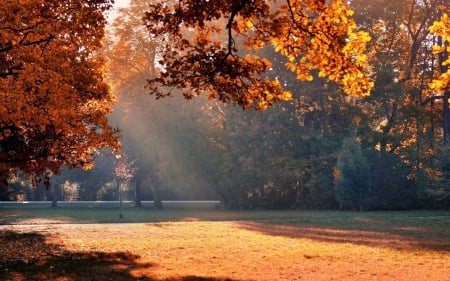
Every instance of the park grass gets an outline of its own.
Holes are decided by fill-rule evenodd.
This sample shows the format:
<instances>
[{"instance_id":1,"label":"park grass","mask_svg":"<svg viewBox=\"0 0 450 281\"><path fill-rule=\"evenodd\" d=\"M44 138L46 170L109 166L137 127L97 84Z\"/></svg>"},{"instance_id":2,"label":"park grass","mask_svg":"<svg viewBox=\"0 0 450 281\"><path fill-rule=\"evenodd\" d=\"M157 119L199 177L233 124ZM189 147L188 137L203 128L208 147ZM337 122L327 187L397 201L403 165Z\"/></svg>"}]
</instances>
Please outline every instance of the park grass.
<instances>
[{"instance_id":1,"label":"park grass","mask_svg":"<svg viewBox=\"0 0 450 281\"><path fill-rule=\"evenodd\" d=\"M132 208L125 208L121 220L117 208L28 208L0 208L0 222L4 223L0 228L0 276L6 276L4 280L203 280L442 280L450 280L450 213L443 211L366 212L306 211L241 211L207 210L159 210Z\"/></svg>"}]
</instances>

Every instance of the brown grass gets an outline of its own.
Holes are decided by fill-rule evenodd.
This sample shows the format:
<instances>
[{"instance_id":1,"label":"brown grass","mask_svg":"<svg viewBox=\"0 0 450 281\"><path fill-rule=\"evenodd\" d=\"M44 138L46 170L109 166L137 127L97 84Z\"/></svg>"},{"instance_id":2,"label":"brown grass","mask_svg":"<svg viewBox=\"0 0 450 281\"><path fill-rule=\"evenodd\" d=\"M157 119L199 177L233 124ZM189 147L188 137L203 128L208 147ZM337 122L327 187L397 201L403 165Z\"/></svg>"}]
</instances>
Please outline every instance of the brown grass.
<instances>
[{"instance_id":1,"label":"brown grass","mask_svg":"<svg viewBox=\"0 0 450 281\"><path fill-rule=\"evenodd\" d=\"M110 224L62 224L10 225L0 226L0 280L56 280L60 281L79 280L176 280L180 281L205 280L396 280L417 280L450 281L450 258L449 237L425 237L406 234L423 229L407 228L392 232L279 224L261 221L240 221L217 222L197 221L194 217L185 222Z\"/></svg>"}]
</instances>

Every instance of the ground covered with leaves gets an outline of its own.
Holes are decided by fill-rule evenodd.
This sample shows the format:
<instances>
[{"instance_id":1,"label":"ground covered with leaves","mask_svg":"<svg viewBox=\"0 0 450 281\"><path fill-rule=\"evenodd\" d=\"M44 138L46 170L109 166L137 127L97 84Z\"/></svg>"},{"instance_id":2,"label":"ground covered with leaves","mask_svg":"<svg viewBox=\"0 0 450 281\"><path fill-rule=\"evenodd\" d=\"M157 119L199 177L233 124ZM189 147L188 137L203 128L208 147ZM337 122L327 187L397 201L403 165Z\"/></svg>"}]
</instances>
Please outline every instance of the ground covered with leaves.
<instances>
[{"instance_id":1,"label":"ground covered with leaves","mask_svg":"<svg viewBox=\"0 0 450 281\"><path fill-rule=\"evenodd\" d=\"M29 221L0 225L0 275L2 280L56 280L60 281L79 280L262 280L438 280L450 281L450 237L446 236L449 230L450 218L444 216L437 220L439 225L430 224L425 227L400 224L388 230L387 224L394 225L376 216L351 215L357 228L316 225L303 221L285 219L281 222L274 219L276 215L268 214L268 220L239 220L207 221L192 217L170 222L81 224L73 223L61 223L55 220ZM433 220L417 216L414 221ZM326 221L328 214L320 218ZM372 226L364 229L362 225Z\"/></svg>"}]
</instances>

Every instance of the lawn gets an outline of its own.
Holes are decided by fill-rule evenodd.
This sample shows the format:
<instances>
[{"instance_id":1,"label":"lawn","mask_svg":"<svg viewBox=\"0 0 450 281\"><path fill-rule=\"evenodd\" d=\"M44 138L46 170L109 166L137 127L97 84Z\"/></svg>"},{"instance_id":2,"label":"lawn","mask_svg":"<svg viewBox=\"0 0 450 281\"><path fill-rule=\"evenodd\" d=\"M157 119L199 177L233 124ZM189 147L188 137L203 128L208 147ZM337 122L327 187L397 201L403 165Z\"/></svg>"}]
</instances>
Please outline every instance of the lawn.
<instances>
[{"instance_id":1,"label":"lawn","mask_svg":"<svg viewBox=\"0 0 450 281\"><path fill-rule=\"evenodd\" d=\"M0 280L184 280L389 280L450 280L450 213L442 211L388 212L278 211L171 210L161 210L125 208L120 220L118 208L0 208Z\"/></svg>"}]
</instances>

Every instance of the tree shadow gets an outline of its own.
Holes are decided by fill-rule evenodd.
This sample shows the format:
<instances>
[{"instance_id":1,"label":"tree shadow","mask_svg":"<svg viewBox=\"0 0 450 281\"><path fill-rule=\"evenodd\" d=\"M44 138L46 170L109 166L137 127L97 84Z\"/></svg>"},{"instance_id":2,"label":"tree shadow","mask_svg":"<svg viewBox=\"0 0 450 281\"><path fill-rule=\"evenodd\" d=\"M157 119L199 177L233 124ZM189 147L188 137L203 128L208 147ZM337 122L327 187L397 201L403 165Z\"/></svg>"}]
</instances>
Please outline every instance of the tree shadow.
<instances>
[{"instance_id":1,"label":"tree shadow","mask_svg":"<svg viewBox=\"0 0 450 281\"><path fill-rule=\"evenodd\" d=\"M400 250L415 250L419 249L443 252L450 252L450 242L449 237L436 236L432 229L419 228L401 229L369 230L365 230L354 228L333 228L322 226L294 225L269 222L240 222L237 226L242 229L259 232L268 235L283 236L293 238L305 238L321 242L336 243L348 243L367 246Z\"/></svg>"},{"instance_id":2,"label":"tree shadow","mask_svg":"<svg viewBox=\"0 0 450 281\"><path fill-rule=\"evenodd\" d=\"M47 280L80 281L87 280L92 281L103 280L126 281L124 280L156 281L233 281L230 279L195 276L189 276L163 279L159 279L150 277L135 277L130 273L134 270L141 270L150 271L158 265L151 263L141 263L138 261L140 257L129 252L101 252L97 251L81 252L68 251L59 245L47 242L46 236L41 233L35 232L22 232L7 230L0 230L0 279L6 281L34 280L39 281Z\"/></svg>"}]
</instances>

